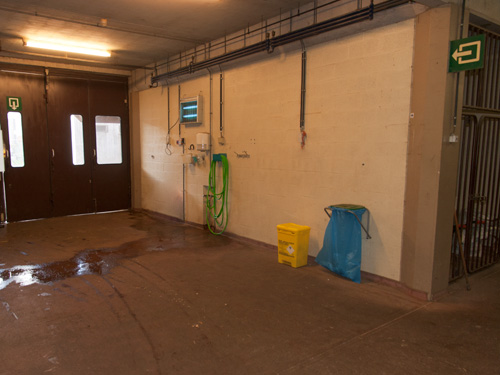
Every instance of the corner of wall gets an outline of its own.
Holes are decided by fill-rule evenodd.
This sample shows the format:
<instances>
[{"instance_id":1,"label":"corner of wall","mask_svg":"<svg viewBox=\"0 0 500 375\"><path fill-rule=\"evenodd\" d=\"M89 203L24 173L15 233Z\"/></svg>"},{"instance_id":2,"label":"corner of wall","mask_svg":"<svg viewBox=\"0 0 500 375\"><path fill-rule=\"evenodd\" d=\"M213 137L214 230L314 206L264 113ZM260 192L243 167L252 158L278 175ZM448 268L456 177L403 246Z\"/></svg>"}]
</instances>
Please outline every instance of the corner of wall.
<instances>
[{"instance_id":1,"label":"corner of wall","mask_svg":"<svg viewBox=\"0 0 500 375\"><path fill-rule=\"evenodd\" d=\"M453 212L454 205L458 152L458 144L447 143L447 137L450 133L453 119L454 87L455 77L448 72L448 46L455 33L457 9L455 4L431 9L417 17L413 74L412 101L411 106L414 117L410 122L410 126L405 204L401 269L401 282L413 289L422 291L430 295L438 293L447 288Z\"/></svg>"}]
</instances>

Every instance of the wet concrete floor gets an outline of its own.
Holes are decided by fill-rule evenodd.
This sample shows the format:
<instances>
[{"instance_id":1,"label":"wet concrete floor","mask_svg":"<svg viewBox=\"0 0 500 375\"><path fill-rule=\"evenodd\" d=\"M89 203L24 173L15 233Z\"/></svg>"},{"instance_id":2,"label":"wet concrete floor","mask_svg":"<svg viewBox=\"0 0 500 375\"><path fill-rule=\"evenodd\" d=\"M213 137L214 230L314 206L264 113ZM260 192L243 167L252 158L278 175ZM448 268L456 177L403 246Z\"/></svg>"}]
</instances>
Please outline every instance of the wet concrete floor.
<instances>
[{"instance_id":1,"label":"wet concrete floor","mask_svg":"<svg viewBox=\"0 0 500 375\"><path fill-rule=\"evenodd\" d=\"M392 288L366 281L356 284L335 276L313 262L297 270L277 263L276 251L221 236L214 236L198 228L137 213L123 212L8 224L0 233L0 374L366 374L500 374L500 267L495 266L471 278L472 290L467 293L462 280L451 286L449 293L436 302L419 301Z\"/></svg>"}]
</instances>

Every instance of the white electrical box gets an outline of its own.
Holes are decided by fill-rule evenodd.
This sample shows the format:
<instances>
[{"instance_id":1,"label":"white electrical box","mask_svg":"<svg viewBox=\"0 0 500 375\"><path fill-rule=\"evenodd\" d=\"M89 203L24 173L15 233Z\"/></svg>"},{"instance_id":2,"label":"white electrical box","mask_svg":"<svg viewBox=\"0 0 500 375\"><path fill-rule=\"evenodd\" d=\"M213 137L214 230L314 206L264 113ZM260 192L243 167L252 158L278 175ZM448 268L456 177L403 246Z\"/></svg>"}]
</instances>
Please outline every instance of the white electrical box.
<instances>
[{"instance_id":1,"label":"white electrical box","mask_svg":"<svg viewBox=\"0 0 500 375\"><path fill-rule=\"evenodd\" d=\"M5 164L4 153L5 155L4 146L2 132L0 129L0 144L2 148L2 155L0 159L0 173L3 172L5 172Z\"/></svg>"},{"instance_id":2,"label":"white electrical box","mask_svg":"<svg viewBox=\"0 0 500 375\"><path fill-rule=\"evenodd\" d=\"M203 119L202 102L202 96L196 96L196 97L181 99L180 102L180 123L186 125L198 125L202 124Z\"/></svg>"}]
</instances>

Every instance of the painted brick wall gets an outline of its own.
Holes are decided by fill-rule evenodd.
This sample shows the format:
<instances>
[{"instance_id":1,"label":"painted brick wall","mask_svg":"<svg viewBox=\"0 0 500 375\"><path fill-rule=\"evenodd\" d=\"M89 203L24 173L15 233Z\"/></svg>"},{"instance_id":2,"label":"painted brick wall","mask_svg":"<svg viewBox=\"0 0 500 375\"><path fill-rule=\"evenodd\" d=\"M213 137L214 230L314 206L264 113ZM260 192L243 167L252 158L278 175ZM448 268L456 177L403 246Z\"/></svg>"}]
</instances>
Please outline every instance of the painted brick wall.
<instances>
[{"instance_id":1,"label":"painted brick wall","mask_svg":"<svg viewBox=\"0 0 500 375\"><path fill-rule=\"evenodd\" d=\"M139 95L141 154L142 185L141 194L142 208L182 219L184 214L186 220L196 223L203 223L204 218L203 209L203 185L207 185L208 179L209 164L208 157L197 166L187 165L183 168L184 159L183 155L191 154L195 155L200 153L189 150L189 145L196 145L196 132L210 132L209 77L184 82L181 86L180 97L185 98L200 95L204 98L203 123L198 126L181 126L181 136L179 136L179 88L177 84L170 87L170 145L168 149L166 143L168 131L168 88L164 86L143 91ZM185 139L184 153L182 148L175 143L181 137ZM185 187L185 207L183 210L183 187Z\"/></svg>"},{"instance_id":2,"label":"painted brick wall","mask_svg":"<svg viewBox=\"0 0 500 375\"><path fill-rule=\"evenodd\" d=\"M309 253L315 256L321 248L328 219L322 208L335 203L353 203L365 205L371 212L370 231L374 239L363 241L363 270L399 281L412 67L414 31L414 20L409 20L360 34L307 48L306 129L308 136L305 148L300 147L299 130L301 50L285 53L277 51L263 60L224 70L224 124L225 146L218 145L218 75L214 75L213 102L213 152L227 152L230 165L230 215L227 231L271 244L277 243L276 224L291 222L311 226ZM182 162L180 149L173 145L175 154L169 157L164 153L166 129L166 87L140 92L140 119L142 151L142 200L144 208L178 217L182 215ZM203 224L203 188L208 178L208 161L197 166L186 166L186 220ZM210 80L208 75L181 83L181 95L193 96L203 92L205 108L205 124L197 128L181 129L188 144L194 143L196 132L209 130L209 114ZM177 85L171 88L171 123L177 119ZM235 153L250 153L250 158L237 158ZM179 136L175 127L173 140Z\"/></svg>"},{"instance_id":3,"label":"painted brick wall","mask_svg":"<svg viewBox=\"0 0 500 375\"><path fill-rule=\"evenodd\" d=\"M179 168L179 161L169 157L165 152L167 129L167 93L165 87L140 92L140 122L142 186L141 193L142 208L177 217L182 214L182 168Z\"/></svg>"}]
</instances>

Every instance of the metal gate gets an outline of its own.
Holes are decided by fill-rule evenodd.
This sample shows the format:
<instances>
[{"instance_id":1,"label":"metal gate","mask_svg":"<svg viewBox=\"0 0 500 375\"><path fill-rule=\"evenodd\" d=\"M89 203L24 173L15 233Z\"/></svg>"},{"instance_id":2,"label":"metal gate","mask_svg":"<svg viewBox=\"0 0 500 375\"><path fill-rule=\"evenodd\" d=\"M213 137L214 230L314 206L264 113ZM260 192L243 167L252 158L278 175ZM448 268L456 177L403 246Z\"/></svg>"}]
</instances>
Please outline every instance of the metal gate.
<instances>
[{"instance_id":1,"label":"metal gate","mask_svg":"<svg viewBox=\"0 0 500 375\"><path fill-rule=\"evenodd\" d=\"M456 208L466 264L468 272L474 272L497 262L500 258L500 57L500 36L475 26L469 26L469 36L485 34L486 38L485 51L485 65L483 69L473 70L465 72L463 115L456 201ZM459 251L459 238L455 229L452 243L450 275L450 281L459 278L464 272Z\"/></svg>"}]
</instances>

